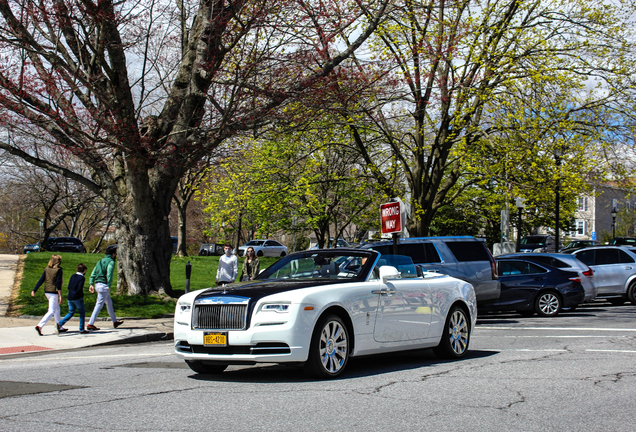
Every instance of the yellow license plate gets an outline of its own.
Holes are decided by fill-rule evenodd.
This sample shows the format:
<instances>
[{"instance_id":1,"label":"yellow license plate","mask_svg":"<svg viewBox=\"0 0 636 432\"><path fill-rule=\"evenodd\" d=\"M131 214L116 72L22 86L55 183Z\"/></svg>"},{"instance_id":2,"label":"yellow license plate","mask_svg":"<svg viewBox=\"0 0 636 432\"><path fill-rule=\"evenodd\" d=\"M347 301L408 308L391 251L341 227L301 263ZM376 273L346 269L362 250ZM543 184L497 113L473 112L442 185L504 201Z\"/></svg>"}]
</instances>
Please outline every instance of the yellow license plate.
<instances>
[{"instance_id":1,"label":"yellow license plate","mask_svg":"<svg viewBox=\"0 0 636 432\"><path fill-rule=\"evenodd\" d=\"M204 333L204 346L227 346L227 334L223 333Z\"/></svg>"}]
</instances>

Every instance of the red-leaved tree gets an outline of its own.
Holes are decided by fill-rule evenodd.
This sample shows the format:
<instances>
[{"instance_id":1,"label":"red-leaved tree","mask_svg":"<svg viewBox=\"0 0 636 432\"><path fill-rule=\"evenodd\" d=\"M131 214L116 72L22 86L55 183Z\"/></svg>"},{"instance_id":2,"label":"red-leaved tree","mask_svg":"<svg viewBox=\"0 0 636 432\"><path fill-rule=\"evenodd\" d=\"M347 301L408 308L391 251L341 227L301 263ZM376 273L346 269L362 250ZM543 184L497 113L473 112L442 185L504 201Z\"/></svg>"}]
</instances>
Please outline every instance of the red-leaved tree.
<instances>
[{"instance_id":1,"label":"red-leaved tree","mask_svg":"<svg viewBox=\"0 0 636 432\"><path fill-rule=\"evenodd\" d=\"M120 265L130 293L172 292L169 276L171 249L168 218L172 198L182 175L226 139L271 123L276 117L285 115L286 104L320 96L320 88L339 70L347 67L347 59L361 47L380 22L390 0L199 0L198 5L175 4L167 0L0 0L0 123L15 134L36 136L60 154L81 159L91 173L87 177L48 160L30 140L0 144L3 150L80 183L105 199L115 212Z\"/></svg>"}]
</instances>

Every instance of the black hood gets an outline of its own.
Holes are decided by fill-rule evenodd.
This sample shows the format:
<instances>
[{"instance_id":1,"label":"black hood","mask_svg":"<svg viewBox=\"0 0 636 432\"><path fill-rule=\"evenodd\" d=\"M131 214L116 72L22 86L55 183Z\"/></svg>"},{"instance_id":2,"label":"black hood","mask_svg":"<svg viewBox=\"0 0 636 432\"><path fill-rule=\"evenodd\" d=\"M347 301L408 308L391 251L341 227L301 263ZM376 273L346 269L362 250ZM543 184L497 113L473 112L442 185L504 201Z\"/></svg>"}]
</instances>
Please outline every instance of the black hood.
<instances>
[{"instance_id":1,"label":"black hood","mask_svg":"<svg viewBox=\"0 0 636 432\"><path fill-rule=\"evenodd\" d=\"M228 295L246 297L252 299L252 304L264 297L283 292L313 287L344 283L347 283L341 279L337 280L323 279L302 281L286 279L280 279L278 280L256 281L248 283L239 283L229 284L224 287L218 287L206 289L195 298L199 299L207 297Z\"/></svg>"}]
</instances>

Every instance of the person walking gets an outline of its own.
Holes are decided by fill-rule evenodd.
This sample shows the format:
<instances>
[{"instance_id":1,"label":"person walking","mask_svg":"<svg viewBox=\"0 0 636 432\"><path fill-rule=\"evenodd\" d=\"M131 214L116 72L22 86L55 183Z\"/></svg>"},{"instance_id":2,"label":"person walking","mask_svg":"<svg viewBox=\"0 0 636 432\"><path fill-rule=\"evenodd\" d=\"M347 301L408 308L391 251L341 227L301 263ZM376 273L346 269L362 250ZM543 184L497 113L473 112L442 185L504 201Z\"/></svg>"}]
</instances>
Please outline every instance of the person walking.
<instances>
[{"instance_id":1,"label":"person walking","mask_svg":"<svg viewBox=\"0 0 636 432\"><path fill-rule=\"evenodd\" d=\"M230 244L226 243L224 246L224 255L220 257L217 271L216 276L216 285L225 285L234 282L237 277L238 273L238 258L232 254L232 248Z\"/></svg>"},{"instance_id":2,"label":"person walking","mask_svg":"<svg viewBox=\"0 0 636 432\"><path fill-rule=\"evenodd\" d=\"M62 302L62 296L63 270L60 266L63 258L59 255L55 254L50 257L48 264L39 280L32 291L30 296L34 296L41 285L44 284L44 290L49 306L47 312L35 327L38 334L42 336L42 329L51 317L54 316L55 322L55 330L57 334L68 331L59 325L60 319L60 305Z\"/></svg>"},{"instance_id":3,"label":"person walking","mask_svg":"<svg viewBox=\"0 0 636 432\"><path fill-rule=\"evenodd\" d=\"M124 322L117 320L114 310L110 293L110 287L112 283L114 269L117 252L117 246L113 245L106 248L106 256L98 262L90 277L90 281L89 292L97 292L97 300L87 327L88 330L101 330L93 324L105 303L108 313L113 323L113 328L117 328Z\"/></svg>"},{"instance_id":4,"label":"person walking","mask_svg":"<svg viewBox=\"0 0 636 432\"><path fill-rule=\"evenodd\" d=\"M241 281L251 281L259 274L260 264L259 260L255 253L254 248L250 246L247 249L245 255L245 259L243 263L242 270Z\"/></svg>"},{"instance_id":5,"label":"person walking","mask_svg":"<svg viewBox=\"0 0 636 432\"><path fill-rule=\"evenodd\" d=\"M82 263L77 265L75 274L71 276L68 286L68 298L67 298L69 309L68 313L59 323L60 328L73 317L76 311L79 313L79 334L85 334L90 333L85 328L85 315L84 294L83 290L85 281L85 274L88 268Z\"/></svg>"}]
</instances>

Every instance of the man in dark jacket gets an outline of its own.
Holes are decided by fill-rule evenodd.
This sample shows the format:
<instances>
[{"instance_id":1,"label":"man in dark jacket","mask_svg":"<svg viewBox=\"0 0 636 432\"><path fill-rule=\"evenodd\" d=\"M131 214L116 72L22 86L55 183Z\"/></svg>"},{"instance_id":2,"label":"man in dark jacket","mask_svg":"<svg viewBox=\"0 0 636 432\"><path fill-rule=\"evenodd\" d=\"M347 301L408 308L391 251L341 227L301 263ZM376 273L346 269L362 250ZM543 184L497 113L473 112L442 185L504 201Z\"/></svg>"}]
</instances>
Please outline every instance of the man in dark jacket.
<instances>
[{"instance_id":1,"label":"man in dark jacket","mask_svg":"<svg viewBox=\"0 0 636 432\"><path fill-rule=\"evenodd\" d=\"M117 246L111 245L106 250L106 256L98 262L90 277L90 281L89 292L97 292L97 300L87 327L88 330L100 330L94 323L104 304L106 304L109 315L113 323L114 328L118 327L124 322L117 320L110 295L110 287L112 282L115 265L115 261L117 253Z\"/></svg>"}]
</instances>

